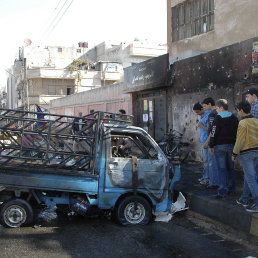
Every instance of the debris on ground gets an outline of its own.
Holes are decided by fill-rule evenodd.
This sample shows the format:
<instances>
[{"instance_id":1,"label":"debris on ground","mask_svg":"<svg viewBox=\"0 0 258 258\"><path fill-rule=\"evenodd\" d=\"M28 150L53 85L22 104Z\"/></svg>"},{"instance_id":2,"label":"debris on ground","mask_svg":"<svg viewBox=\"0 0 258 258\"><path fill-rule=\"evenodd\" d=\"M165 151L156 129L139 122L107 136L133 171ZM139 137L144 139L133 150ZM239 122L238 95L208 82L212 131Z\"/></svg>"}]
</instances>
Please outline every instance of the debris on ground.
<instances>
[{"instance_id":1,"label":"debris on ground","mask_svg":"<svg viewBox=\"0 0 258 258\"><path fill-rule=\"evenodd\" d=\"M186 200L184 196L180 191L176 202L172 204L171 210L168 212L156 212L153 214L157 217L155 217L155 221L164 222L169 222L172 218L174 213L181 211L187 210L189 207L186 206Z\"/></svg>"},{"instance_id":2,"label":"debris on ground","mask_svg":"<svg viewBox=\"0 0 258 258\"><path fill-rule=\"evenodd\" d=\"M56 207L54 208L47 208L39 212L41 213L38 214L38 218L39 218L47 222L51 222L53 220L57 218Z\"/></svg>"}]
</instances>

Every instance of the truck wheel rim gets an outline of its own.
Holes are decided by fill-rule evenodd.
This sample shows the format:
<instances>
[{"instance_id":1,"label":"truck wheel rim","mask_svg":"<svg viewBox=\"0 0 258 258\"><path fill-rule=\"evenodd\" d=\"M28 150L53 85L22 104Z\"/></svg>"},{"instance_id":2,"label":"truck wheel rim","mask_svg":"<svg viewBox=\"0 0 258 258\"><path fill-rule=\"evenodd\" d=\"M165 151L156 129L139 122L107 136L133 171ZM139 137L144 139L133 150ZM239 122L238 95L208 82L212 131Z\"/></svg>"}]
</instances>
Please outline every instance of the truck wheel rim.
<instances>
[{"instance_id":1,"label":"truck wheel rim","mask_svg":"<svg viewBox=\"0 0 258 258\"><path fill-rule=\"evenodd\" d=\"M6 224L10 227L18 227L23 224L26 220L26 213L25 209L19 206L14 206L14 205L7 208L4 213L4 219Z\"/></svg>"},{"instance_id":2,"label":"truck wheel rim","mask_svg":"<svg viewBox=\"0 0 258 258\"><path fill-rule=\"evenodd\" d=\"M134 202L132 202L127 205L124 211L124 215L126 220L132 224L137 224L141 222L145 217L145 210L144 206L140 203L137 203L137 206L135 210L135 206Z\"/></svg>"}]
</instances>

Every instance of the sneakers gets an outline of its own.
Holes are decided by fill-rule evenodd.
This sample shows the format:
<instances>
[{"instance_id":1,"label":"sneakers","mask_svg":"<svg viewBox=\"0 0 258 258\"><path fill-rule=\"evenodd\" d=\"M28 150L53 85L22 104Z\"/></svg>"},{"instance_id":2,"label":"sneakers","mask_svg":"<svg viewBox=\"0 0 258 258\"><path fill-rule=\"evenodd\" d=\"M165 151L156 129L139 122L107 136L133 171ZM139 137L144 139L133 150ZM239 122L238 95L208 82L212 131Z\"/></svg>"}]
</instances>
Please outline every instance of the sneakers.
<instances>
[{"instance_id":1,"label":"sneakers","mask_svg":"<svg viewBox=\"0 0 258 258\"><path fill-rule=\"evenodd\" d=\"M257 208L256 204L251 204L253 205L250 205L246 207L246 211L256 213L257 212L258 214L258 206Z\"/></svg>"},{"instance_id":2,"label":"sneakers","mask_svg":"<svg viewBox=\"0 0 258 258\"><path fill-rule=\"evenodd\" d=\"M246 208L249 204L249 201L247 201L247 202L240 199L236 200L237 204L241 205Z\"/></svg>"}]
</instances>

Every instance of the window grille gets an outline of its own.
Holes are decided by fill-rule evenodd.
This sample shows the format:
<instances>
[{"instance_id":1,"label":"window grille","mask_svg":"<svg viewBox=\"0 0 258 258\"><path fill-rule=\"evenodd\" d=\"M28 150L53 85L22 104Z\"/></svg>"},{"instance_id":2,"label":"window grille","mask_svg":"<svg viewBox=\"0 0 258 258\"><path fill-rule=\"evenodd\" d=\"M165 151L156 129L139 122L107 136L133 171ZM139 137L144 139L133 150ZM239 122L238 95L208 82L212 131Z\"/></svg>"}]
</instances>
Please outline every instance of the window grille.
<instances>
[{"instance_id":1,"label":"window grille","mask_svg":"<svg viewBox=\"0 0 258 258\"><path fill-rule=\"evenodd\" d=\"M188 0L179 4L172 8L172 40L173 42L208 32L214 30L214 0Z\"/></svg>"}]
</instances>

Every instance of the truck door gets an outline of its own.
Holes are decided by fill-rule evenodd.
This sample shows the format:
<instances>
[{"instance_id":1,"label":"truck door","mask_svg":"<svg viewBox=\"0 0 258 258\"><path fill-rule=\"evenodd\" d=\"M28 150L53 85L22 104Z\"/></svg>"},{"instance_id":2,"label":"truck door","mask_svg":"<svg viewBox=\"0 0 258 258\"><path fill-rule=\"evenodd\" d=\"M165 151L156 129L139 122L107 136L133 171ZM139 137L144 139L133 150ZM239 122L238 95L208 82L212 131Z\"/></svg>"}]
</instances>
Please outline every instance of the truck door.
<instances>
[{"instance_id":1,"label":"truck door","mask_svg":"<svg viewBox=\"0 0 258 258\"><path fill-rule=\"evenodd\" d=\"M132 161L132 156L137 157L138 166L137 181L137 189L148 192L154 199L162 201L164 190L168 188L168 182L167 159L162 156L150 140L147 139L145 135L134 133L127 133L123 134L114 132L111 132L110 139L110 143L112 147L107 153L105 188L104 192L116 192L120 191L122 192L131 190L133 188L132 177Z\"/></svg>"}]
</instances>

